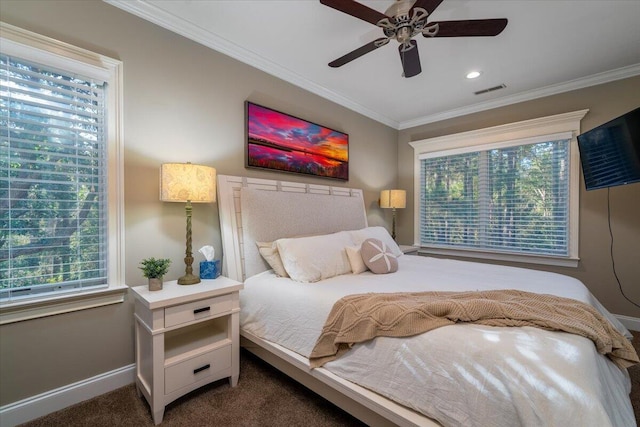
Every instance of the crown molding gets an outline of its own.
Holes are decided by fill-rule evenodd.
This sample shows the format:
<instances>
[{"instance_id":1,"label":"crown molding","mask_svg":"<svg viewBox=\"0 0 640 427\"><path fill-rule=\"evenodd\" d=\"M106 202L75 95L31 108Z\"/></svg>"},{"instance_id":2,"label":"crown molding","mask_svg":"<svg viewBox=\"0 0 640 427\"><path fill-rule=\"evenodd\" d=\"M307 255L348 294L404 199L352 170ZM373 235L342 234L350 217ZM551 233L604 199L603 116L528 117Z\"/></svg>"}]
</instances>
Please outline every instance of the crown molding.
<instances>
[{"instance_id":1,"label":"crown molding","mask_svg":"<svg viewBox=\"0 0 640 427\"><path fill-rule=\"evenodd\" d=\"M617 69L558 84L550 85L542 88L531 90L485 102L475 104L400 123L398 129L401 130L483 111L540 98L610 82L640 75L640 63Z\"/></svg>"},{"instance_id":2,"label":"crown molding","mask_svg":"<svg viewBox=\"0 0 640 427\"><path fill-rule=\"evenodd\" d=\"M371 119L397 130L402 130L496 108L579 89L640 75L640 64L633 65L573 80L507 96L405 121L398 121L307 79L302 76L228 40L175 16L144 0L102 0L106 3L137 16L196 42L322 97Z\"/></svg>"},{"instance_id":3,"label":"crown molding","mask_svg":"<svg viewBox=\"0 0 640 427\"><path fill-rule=\"evenodd\" d=\"M232 42L173 15L143 0L103 0L104 2L162 27L221 53L267 73L365 116L390 127L398 130L399 122L366 107L352 100L307 79L263 57Z\"/></svg>"}]
</instances>

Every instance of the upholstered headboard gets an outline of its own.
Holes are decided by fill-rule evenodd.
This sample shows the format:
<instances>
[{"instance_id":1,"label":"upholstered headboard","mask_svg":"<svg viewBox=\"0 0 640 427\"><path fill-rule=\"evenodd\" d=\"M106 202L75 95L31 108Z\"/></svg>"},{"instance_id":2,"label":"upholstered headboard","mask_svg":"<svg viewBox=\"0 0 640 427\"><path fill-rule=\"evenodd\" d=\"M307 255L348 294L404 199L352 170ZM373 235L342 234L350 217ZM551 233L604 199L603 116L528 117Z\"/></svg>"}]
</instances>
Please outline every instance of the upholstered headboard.
<instances>
[{"instance_id":1,"label":"upholstered headboard","mask_svg":"<svg viewBox=\"0 0 640 427\"><path fill-rule=\"evenodd\" d=\"M270 268L258 253L256 241L272 241L278 238L317 234L325 234L345 230L361 229L367 226L367 221L363 198L362 190L356 189L232 176L218 175L218 198L221 226L223 253L223 274L239 281Z\"/></svg>"}]
</instances>

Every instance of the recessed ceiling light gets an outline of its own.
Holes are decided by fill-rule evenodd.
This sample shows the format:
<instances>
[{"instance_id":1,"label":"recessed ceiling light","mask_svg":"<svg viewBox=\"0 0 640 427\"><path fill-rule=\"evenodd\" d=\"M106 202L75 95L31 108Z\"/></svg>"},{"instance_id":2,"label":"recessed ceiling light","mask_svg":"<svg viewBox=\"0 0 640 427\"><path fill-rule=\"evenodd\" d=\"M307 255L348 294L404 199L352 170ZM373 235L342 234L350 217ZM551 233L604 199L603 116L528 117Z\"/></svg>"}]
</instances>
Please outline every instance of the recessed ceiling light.
<instances>
[{"instance_id":1,"label":"recessed ceiling light","mask_svg":"<svg viewBox=\"0 0 640 427\"><path fill-rule=\"evenodd\" d=\"M470 71L466 76L467 79L474 79L480 76L481 74L481 72L479 71Z\"/></svg>"}]
</instances>

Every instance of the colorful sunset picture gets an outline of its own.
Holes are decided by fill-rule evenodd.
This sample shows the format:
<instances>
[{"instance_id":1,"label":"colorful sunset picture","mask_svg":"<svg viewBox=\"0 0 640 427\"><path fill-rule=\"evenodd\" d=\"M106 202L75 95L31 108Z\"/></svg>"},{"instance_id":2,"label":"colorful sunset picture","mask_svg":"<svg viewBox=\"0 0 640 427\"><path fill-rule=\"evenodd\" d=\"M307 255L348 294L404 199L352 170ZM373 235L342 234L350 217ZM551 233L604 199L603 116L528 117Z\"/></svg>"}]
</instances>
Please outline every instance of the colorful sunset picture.
<instances>
[{"instance_id":1,"label":"colorful sunset picture","mask_svg":"<svg viewBox=\"0 0 640 427\"><path fill-rule=\"evenodd\" d=\"M348 135L253 103L247 102L247 167L270 169L279 171L297 173L344 180L348 180Z\"/></svg>"}]
</instances>

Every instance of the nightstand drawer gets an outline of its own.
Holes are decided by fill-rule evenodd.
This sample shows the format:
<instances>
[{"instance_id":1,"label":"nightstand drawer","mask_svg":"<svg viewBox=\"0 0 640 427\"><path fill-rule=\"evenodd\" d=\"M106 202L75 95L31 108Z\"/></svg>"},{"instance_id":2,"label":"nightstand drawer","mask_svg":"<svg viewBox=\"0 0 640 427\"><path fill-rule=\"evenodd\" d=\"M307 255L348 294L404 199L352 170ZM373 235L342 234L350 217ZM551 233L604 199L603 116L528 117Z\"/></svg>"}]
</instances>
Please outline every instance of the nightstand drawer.
<instances>
[{"instance_id":1,"label":"nightstand drawer","mask_svg":"<svg viewBox=\"0 0 640 427\"><path fill-rule=\"evenodd\" d=\"M216 316L217 315L228 312L232 309L233 303L233 298L232 294L228 294L217 297L211 298L165 308L165 328L167 328L184 323Z\"/></svg>"},{"instance_id":2,"label":"nightstand drawer","mask_svg":"<svg viewBox=\"0 0 640 427\"><path fill-rule=\"evenodd\" d=\"M232 346L227 344L226 346L176 364L165 369L165 394L169 394L181 388L210 377L221 374L221 378L231 375L230 371L232 362L231 354ZM230 372L223 373L226 370Z\"/></svg>"}]
</instances>

